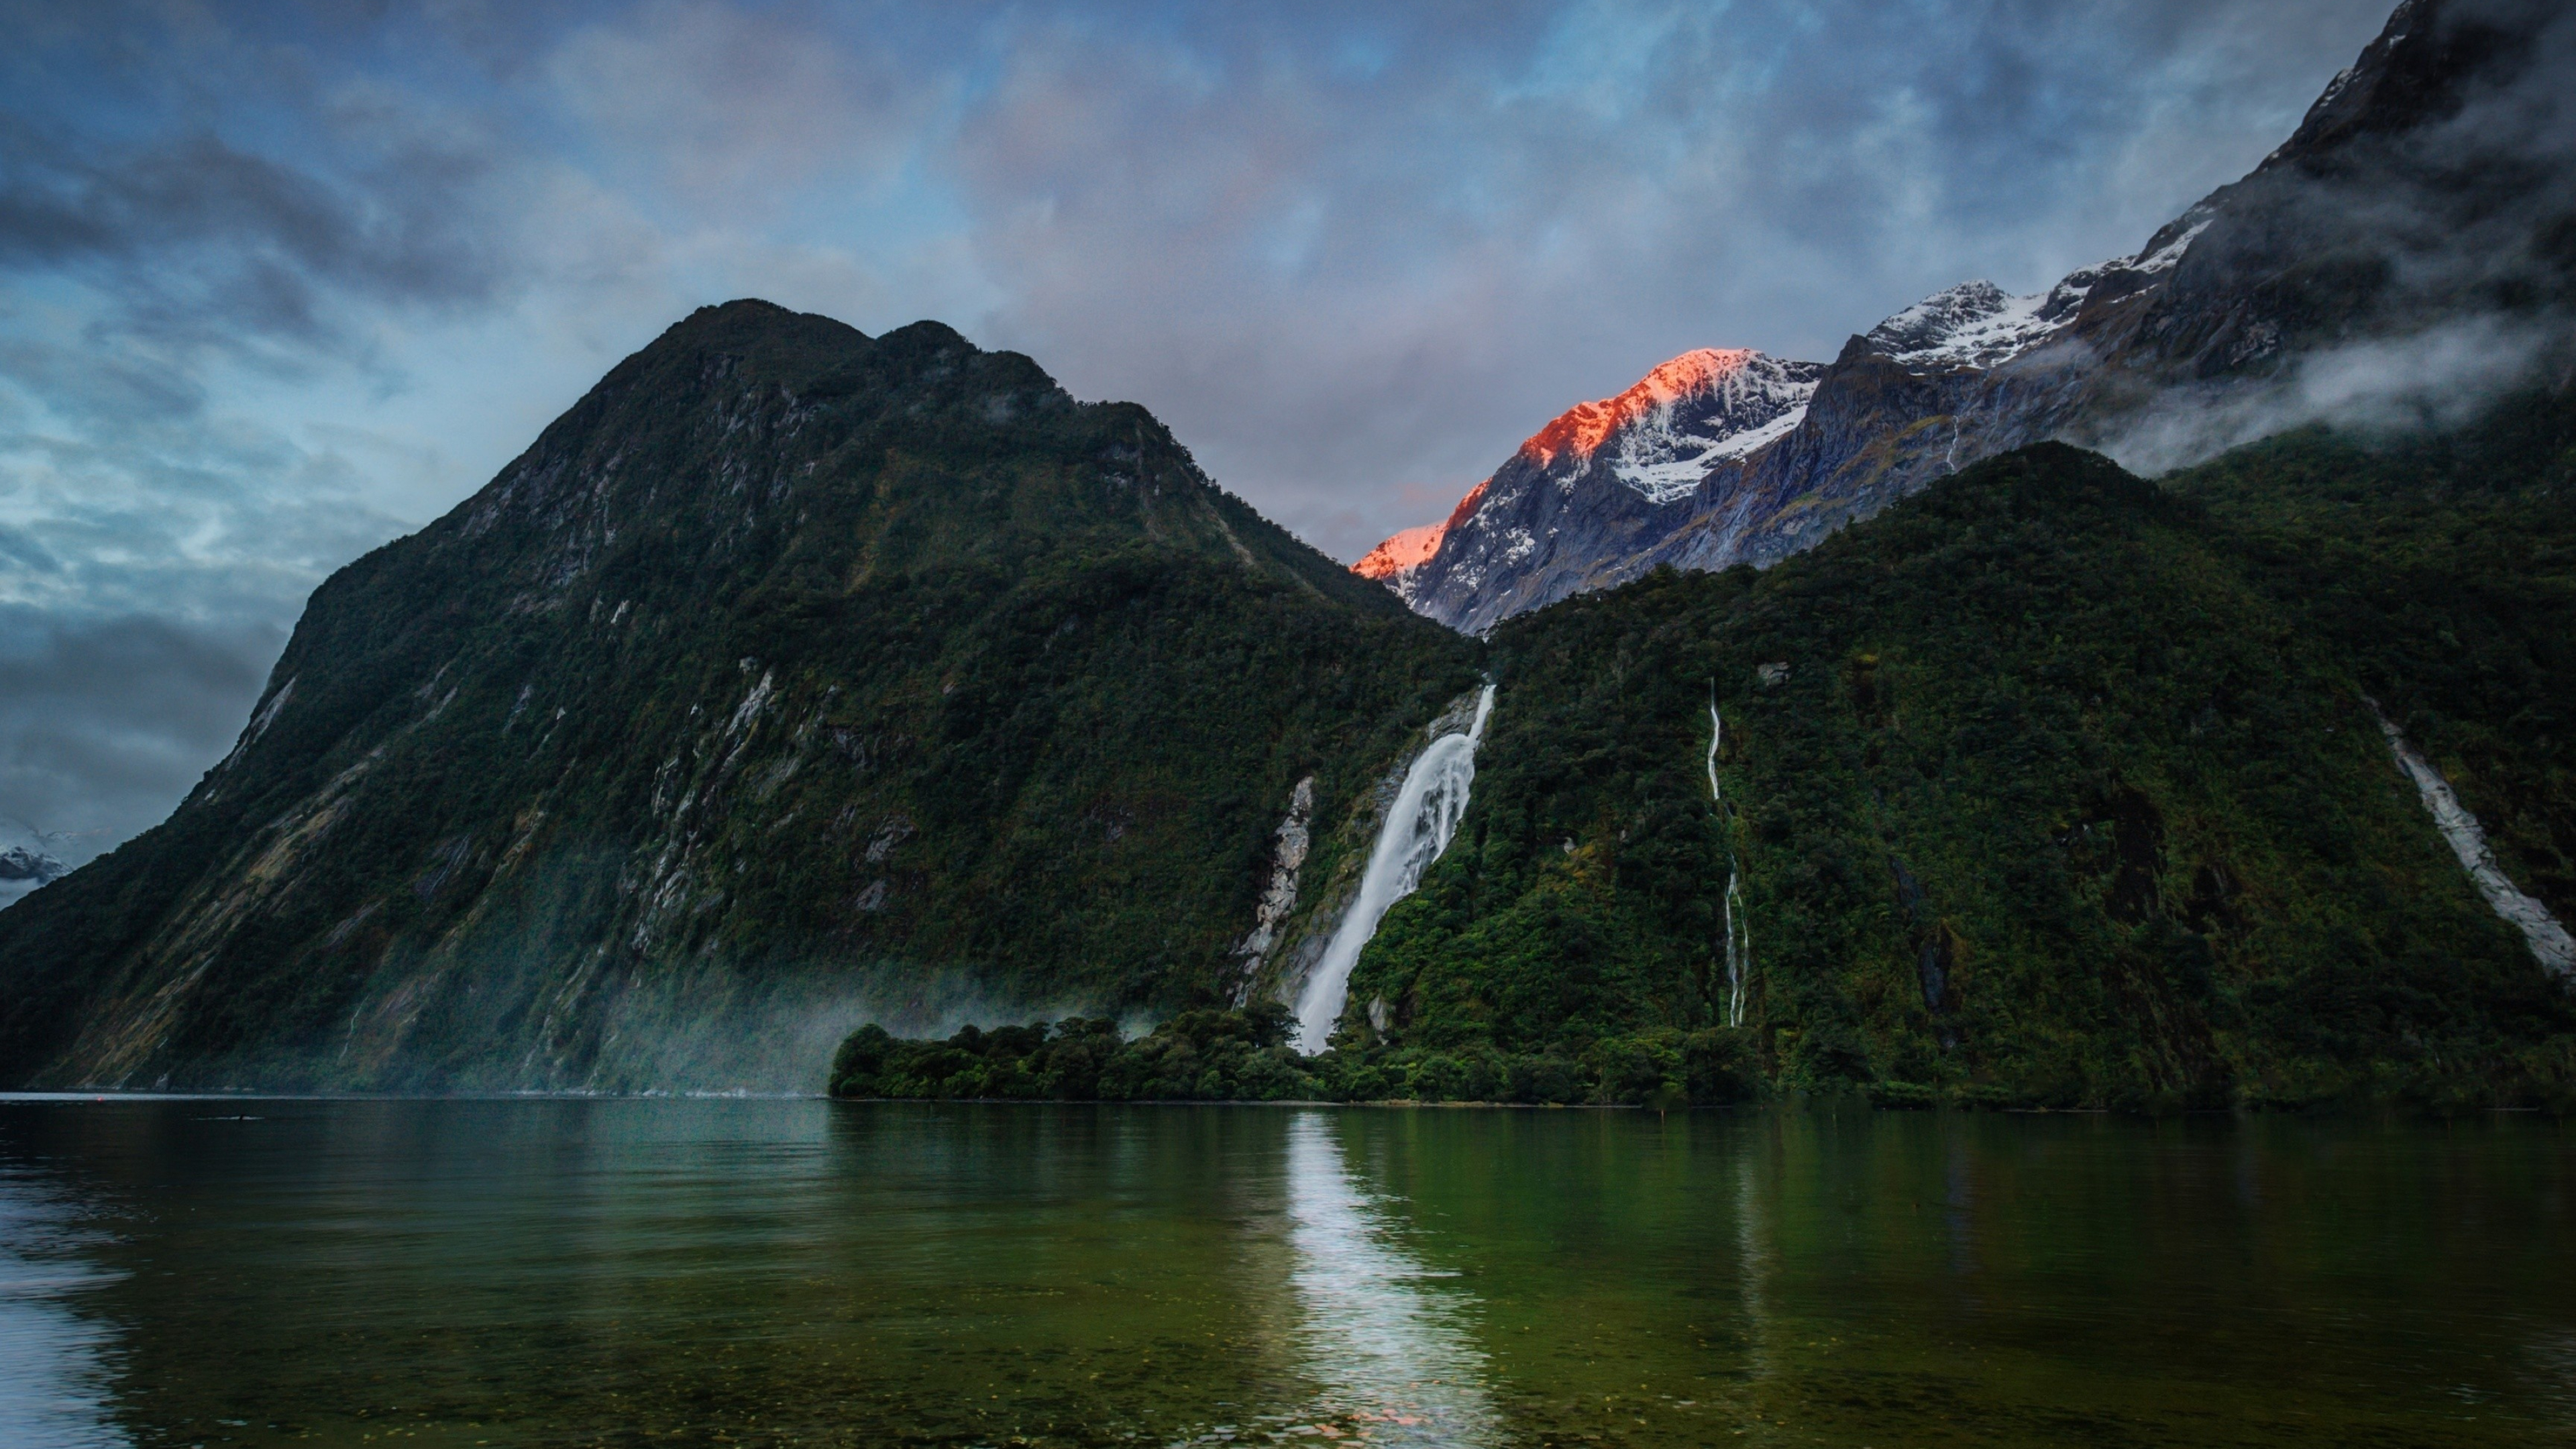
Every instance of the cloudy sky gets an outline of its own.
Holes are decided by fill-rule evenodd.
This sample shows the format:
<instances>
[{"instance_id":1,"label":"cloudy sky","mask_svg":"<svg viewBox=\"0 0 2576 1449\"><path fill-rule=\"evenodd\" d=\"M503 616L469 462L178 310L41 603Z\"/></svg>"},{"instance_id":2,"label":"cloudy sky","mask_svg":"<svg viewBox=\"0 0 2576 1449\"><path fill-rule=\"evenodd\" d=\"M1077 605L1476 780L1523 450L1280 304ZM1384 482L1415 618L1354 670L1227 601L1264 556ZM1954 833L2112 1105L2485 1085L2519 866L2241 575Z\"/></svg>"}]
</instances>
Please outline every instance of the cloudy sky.
<instances>
[{"instance_id":1,"label":"cloudy sky","mask_svg":"<svg viewBox=\"0 0 2576 1449\"><path fill-rule=\"evenodd\" d=\"M925 316L1035 357L1079 397L1138 399L1168 421L1220 481L1339 558L1439 513L1547 417L1694 345L1747 345L1813 359L1925 292L1974 276L2024 291L2140 243L2157 224L2258 160L2383 23L2389 0L1736 0L1193 5L1072 3L546 5L542 0L0 1L0 408L0 820L60 834L59 853L84 859L156 821L229 745L306 594L332 567L453 507L611 365L696 305L754 294L879 332Z\"/></svg>"}]
</instances>

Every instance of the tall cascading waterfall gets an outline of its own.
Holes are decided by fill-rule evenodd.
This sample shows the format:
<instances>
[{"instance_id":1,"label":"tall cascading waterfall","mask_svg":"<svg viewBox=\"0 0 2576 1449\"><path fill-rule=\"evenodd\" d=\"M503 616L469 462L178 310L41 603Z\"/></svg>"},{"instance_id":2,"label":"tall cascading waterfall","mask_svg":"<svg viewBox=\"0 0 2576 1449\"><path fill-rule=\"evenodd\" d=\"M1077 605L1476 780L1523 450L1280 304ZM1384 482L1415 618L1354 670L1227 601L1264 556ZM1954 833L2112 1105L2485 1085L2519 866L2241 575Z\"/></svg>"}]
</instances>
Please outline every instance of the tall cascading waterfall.
<instances>
[{"instance_id":1,"label":"tall cascading waterfall","mask_svg":"<svg viewBox=\"0 0 2576 1449\"><path fill-rule=\"evenodd\" d=\"M1746 982L1750 972L1749 928L1741 902L1740 875L1735 855L1729 847L1729 877L1723 901L1725 938L1724 952L1728 986L1727 1026L1742 1026ZM1712 723L1712 735L1705 762L1714 805L1724 817L1725 805L1716 769L1716 760L1722 741L1722 720L1712 693L1709 709Z\"/></svg>"},{"instance_id":2,"label":"tall cascading waterfall","mask_svg":"<svg viewBox=\"0 0 2576 1449\"><path fill-rule=\"evenodd\" d=\"M1346 1002L1349 973L1389 907L1416 889L1425 871L1446 850L1467 805L1474 774L1474 756L1494 701L1495 686L1482 687L1469 731L1433 740L1413 762L1376 838L1358 891L1334 935L1306 981L1296 1005L1300 1050L1310 1055L1323 1051Z\"/></svg>"}]
</instances>

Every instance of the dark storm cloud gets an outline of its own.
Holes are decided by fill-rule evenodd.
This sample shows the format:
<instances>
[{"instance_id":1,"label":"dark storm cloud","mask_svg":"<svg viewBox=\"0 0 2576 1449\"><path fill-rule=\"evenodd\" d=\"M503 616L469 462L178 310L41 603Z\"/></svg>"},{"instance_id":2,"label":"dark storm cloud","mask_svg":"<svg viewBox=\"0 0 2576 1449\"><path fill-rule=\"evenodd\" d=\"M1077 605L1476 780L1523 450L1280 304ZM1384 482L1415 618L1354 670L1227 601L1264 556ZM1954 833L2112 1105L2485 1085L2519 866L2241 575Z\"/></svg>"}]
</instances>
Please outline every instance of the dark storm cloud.
<instances>
[{"instance_id":1,"label":"dark storm cloud","mask_svg":"<svg viewBox=\"0 0 2576 1449\"><path fill-rule=\"evenodd\" d=\"M124 303L124 325L150 335L221 344L247 334L326 343L335 329L327 314L333 302L451 303L484 300L496 287L502 264L474 228L480 164L471 156L418 148L363 168L359 189L238 149L204 132L136 146L102 148L94 138L55 135L21 117L0 113L0 269L64 268L90 274L118 290Z\"/></svg>"},{"instance_id":2,"label":"dark storm cloud","mask_svg":"<svg viewBox=\"0 0 2576 1449\"><path fill-rule=\"evenodd\" d=\"M74 864L158 821L236 737L281 640L269 631L189 627L160 619L131 617L72 622L25 606L0 606L0 778L5 815L39 830L68 832L53 848Z\"/></svg>"}]
</instances>

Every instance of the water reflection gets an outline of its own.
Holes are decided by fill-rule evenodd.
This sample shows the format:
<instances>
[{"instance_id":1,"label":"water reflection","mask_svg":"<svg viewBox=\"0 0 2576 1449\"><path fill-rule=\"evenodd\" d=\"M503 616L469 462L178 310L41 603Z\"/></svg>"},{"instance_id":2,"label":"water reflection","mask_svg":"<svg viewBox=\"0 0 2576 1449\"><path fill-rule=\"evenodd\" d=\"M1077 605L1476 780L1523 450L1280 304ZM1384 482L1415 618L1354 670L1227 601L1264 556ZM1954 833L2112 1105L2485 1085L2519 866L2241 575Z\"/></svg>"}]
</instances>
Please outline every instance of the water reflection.
<instances>
[{"instance_id":1,"label":"water reflection","mask_svg":"<svg viewBox=\"0 0 2576 1449\"><path fill-rule=\"evenodd\" d=\"M1735 1163L1735 1210L1740 1300L1749 1378L1769 1378L1772 1368L1767 1329L1769 1317L1766 1293L1771 1272L1772 1238L1765 1220L1764 1196L1757 1178L1758 1160L1763 1144L1748 1142L1738 1148Z\"/></svg>"},{"instance_id":2,"label":"water reflection","mask_svg":"<svg viewBox=\"0 0 2576 1449\"><path fill-rule=\"evenodd\" d=\"M1302 1112L1289 1125L1286 1150L1293 1288L1305 1318L1300 1337L1308 1375L1324 1387L1311 1413L1314 1431L1330 1436L1363 1429L1373 1444L1481 1445L1497 1441L1497 1417L1483 1384L1487 1356L1472 1341L1474 1296L1454 1286L1434 1288L1425 1280L1453 1278L1416 1260L1395 1242L1387 1210L1348 1172L1330 1117Z\"/></svg>"},{"instance_id":3,"label":"water reflection","mask_svg":"<svg viewBox=\"0 0 2576 1449\"><path fill-rule=\"evenodd\" d=\"M1119 1449L1184 1442L1631 1446L2143 1443L2228 1446L2338 1442L2479 1449L2576 1444L2576 1128L2533 1119L2443 1126L1871 1116L1241 1110L725 1102L265 1102L255 1116L198 1102L0 1102L0 1444L269 1447L398 1439L423 1446L669 1442Z\"/></svg>"},{"instance_id":4,"label":"water reflection","mask_svg":"<svg viewBox=\"0 0 2576 1449\"><path fill-rule=\"evenodd\" d=\"M69 1299L105 1278L80 1262L83 1235L72 1221L72 1210L52 1190L23 1171L0 1169L0 1444L61 1446L76 1449L127 1444L129 1439L110 1421L105 1407L106 1375L102 1360L109 1335L71 1310Z\"/></svg>"}]
</instances>

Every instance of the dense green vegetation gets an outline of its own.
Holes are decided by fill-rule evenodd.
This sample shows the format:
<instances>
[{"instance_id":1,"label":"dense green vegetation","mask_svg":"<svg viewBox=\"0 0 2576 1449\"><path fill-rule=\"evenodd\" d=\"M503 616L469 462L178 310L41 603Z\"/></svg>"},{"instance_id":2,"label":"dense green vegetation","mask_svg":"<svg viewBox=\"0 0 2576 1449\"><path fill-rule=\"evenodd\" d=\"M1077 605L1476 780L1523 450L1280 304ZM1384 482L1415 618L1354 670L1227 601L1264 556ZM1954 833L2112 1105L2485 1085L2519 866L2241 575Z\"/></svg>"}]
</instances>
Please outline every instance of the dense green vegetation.
<instances>
[{"instance_id":1,"label":"dense green vegetation","mask_svg":"<svg viewBox=\"0 0 2576 1449\"><path fill-rule=\"evenodd\" d=\"M1286 1006L1261 1002L1243 1010L1183 1012L1133 1040L1124 1040L1110 1021L1081 1019L984 1030L969 1026L945 1040L899 1040L872 1024L846 1039L832 1063L831 1090L841 1096L1017 1100L1380 1101L1482 1101L1536 1104L1711 1105L1749 1100L1759 1092L1739 1033L1654 1028L1629 1037L1595 1037L1573 1051L1450 1054L1408 1049L1331 1051L1309 1058L1289 1047L1295 1024Z\"/></svg>"},{"instance_id":2,"label":"dense green vegetation","mask_svg":"<svg viewBox=\"0 0 2576 1449\"><path fill-rule=\"evenodd\" d=\"M2576 513L2567 496L2576 407L2526 398L2464 435L2394 442L2297 434L2154 486L2086 453L2042 446L1971 469L1767 572L1658 576L1510 621L1491 640L1500 693L1461 837L1363 954L1335 1052L1301 1064L1242 1031L1244 1068L1202 1021L1104 1051L1200 1055L1214 1077L1135 1068L1100 1095L1488 1098L1531 1101L1723 1101L1749 1094L1862 1091L1882 1102L2173 1108L2395 1100L2433 1106L2576 1105L2576 1008L2473 889L2393 763L2367 699L2401 722L2490 825L2508 870L2564 915L2576 833L2565 761ZM956 1044L892 1044L846 1087L891 1095L1063 1095L1044 1077L964 1073ZM1728 1024L1723 917L1733 872L1753 951L1742 1023ZM1703 768L1712 702L1726 720L1719 805Z\"/></svg>"},{"instance_id":3,"label":"dense green vegetation","mask_svg":"<svg viewBox=\"0 0 2576 1449\"><path fill-rule=\"evenodd\" d=\"M2486 828L2509 875L2564 920L2576 919L2576 495L2576 394L2517 400L2466 431L2358 439L2314 428L2252 446L2168 481L2168 486L2207 507L2255 584L2347 664L2353 677L2431 757Z\"/></svg>"},{"instance_id":4,"label":"dense green vegetation","mask_svg":"<svg viewBox=\"0 0 2576 1449\"><path fill-rule=\"evenodd\" d=\"M2357 452L2308 439L2160 489L2074 450L2043 446L1967 471L1763 575L1663 576L1514 621L1493 640L1502 690L1462 839L1386 923L1353 977L1353 999L1390 1005L1388 1043L1458 1053L1568 1049L1597 1034L1722 1025L1723 884L1738 862L1755 959L1743 1029L1774 1087L2128 1108L2398 1097L2441 1103L2567 1100L2576 1090L2576 1011L2475 894L2394 768L2361 692L2372 687L2417 721L2444 700L2531 781L2554 781L2550 661L2570 637L2540 518L2564 538L2566 504L2547 470L2463 508L2419 500L2351 505L2432 514L2414 528L2347 520L2340 554L2299 536L2301 474L2271 460ZM1722 810L1711 808L1701 761L1712 698L1726 719ZM2409 650L2448 633L2465 640L2449 663L2484 680L2482 696L2453 673L2417 674ZM2458 596L2399 609L2440 568ZM2563 832L2568 812L2534 789L2521 807ZM2303 572L2324 559L2343 592L2315 590ZM2509 493L2519 525L2479 512ZM1344 1033L1372 1036L1355 1008Z\"/></svg>"}]
</instances>

